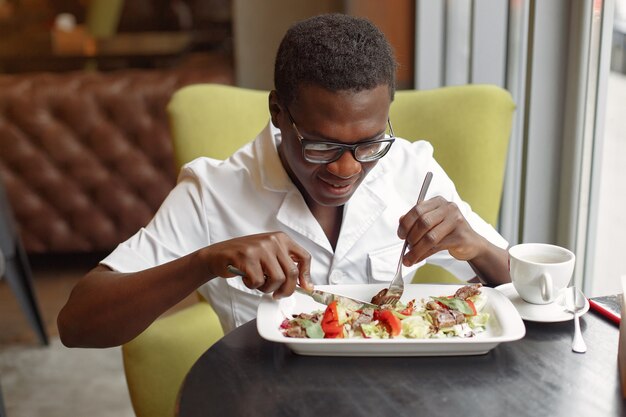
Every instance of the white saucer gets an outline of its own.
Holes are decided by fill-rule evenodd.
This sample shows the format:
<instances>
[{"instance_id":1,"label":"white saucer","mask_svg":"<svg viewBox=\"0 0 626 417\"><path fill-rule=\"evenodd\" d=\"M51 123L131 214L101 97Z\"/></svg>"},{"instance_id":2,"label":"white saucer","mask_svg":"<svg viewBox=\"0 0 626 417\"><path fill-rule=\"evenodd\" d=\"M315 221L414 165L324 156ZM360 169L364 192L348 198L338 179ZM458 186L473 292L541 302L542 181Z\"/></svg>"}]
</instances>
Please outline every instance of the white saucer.
<instances>
[{"instance_id":1,"label":"white saucer","mask_svg":"<svg viewBox=\"0 0 626 417\"><path fill-rule=\"evenodd\" d=\"M558 296L556 301L550 304L541 305L528 303L520 297L512 283L506 283L495 288L507 297L513 304L523 319L528 321L543 322L558 322L572 320L574 315L567 311L559 301ZM585 314L589 309L589 302L585 298L585 307L581 314Z\"/></svg>"}]
</instances>

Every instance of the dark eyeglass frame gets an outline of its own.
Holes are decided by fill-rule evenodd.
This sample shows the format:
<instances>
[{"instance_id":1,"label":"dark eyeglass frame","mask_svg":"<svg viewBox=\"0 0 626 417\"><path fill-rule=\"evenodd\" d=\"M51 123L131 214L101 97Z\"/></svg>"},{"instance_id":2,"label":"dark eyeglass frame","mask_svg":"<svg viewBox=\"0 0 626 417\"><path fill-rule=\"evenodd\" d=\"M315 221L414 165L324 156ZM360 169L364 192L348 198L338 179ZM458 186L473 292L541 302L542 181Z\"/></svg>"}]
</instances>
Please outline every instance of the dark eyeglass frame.
<instances>
[{"instance_id":1,"label":"dark eyeglass frame","mask_svg":"<svg viewBox=\"0 0 626 417\"><path fill-rule=\"evenodd\" d=\"M342 157L346 150L349 150L356 161L363 163L377 161L386 155L391 147L395 140L395 135L389 118L387 118L387 123L389 127L390 134L388 138L379 139L351 144L344 144L336 142L326 141L320 141L305 139L299 131L293 118L288 108L285 106L286 111L291 124L301 145L303 157L307 162L317 164L328 164L336 161ZM307 147L312 145L328 145L339 149L338 153L333 157L327 160L317 160L309 158L306 153ZM357 149L364 146L374 145L378 143L388 143L388 145L384 152L381 153L370 159L365 159L357 157Z\"/></svg>"}]
</instances>

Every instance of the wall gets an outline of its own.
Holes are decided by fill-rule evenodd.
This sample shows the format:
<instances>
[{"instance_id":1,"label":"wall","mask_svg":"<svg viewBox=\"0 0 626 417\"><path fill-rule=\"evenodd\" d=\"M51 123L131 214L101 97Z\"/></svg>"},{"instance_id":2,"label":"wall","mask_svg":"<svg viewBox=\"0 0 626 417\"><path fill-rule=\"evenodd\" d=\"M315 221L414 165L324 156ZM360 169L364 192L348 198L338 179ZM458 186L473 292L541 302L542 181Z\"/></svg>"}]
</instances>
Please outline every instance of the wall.
<instances>
[{"instance_id":1,"label":"wall","mask_svg":"<svg viewBox=\"0 0 626 417\"><path fill-rule=\"evenodd\" d=\"M368 18L382 30L393 47L398 64L397 81L397 89L408 89L413 88L415 47L415 0L394 0L383 2L376 0L346 0L345 5L345 12L352 15Z\"/></svg>"},{"instance_id":2,"label":"wall","mask_svg":"<svg viewBox=\"0 0 626 417\"><path fill-rule=\"evenodd\" d=\"M276 51L284 34L293 22L321 13L338 12L342 10L342 1L338 0L233 0L233 32L234 54L236 73L236 84L242 87L269 90L273 88L273 69Z\"/></svg>"},{"instance_id":3,"label":"wall","mask_svg":"<svg viewBox=\"0 0 626 417\"><path fill-rule=\"evenodd\" d=\"M395 0L387 2L372 0L320 0L316 1L304 0L233 0L233 35L237 85L243 87L268 90L273 88L273 69L276 50L284 34L293 22L322 13L340 12L368 18L378 26L385 34L394 48L399 65L397 77L399 88L413 88L414 50L414 0Z\"/></svg>"}]
</instances>

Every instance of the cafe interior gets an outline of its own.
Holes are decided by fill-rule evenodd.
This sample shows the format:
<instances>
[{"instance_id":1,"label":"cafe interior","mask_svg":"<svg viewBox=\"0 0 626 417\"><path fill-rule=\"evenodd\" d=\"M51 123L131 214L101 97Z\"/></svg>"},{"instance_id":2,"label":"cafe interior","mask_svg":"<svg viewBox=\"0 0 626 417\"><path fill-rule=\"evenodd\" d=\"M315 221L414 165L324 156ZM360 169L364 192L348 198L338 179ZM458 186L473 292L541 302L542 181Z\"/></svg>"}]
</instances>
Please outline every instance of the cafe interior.
<instances>
[{"instance_id":1,"label":"cafe interior","mask_svg":"<svg viewBox=\"0 0 626 417\"><path fill-rule=\"evenodd\" d=\"M322 13L340 13L369 18L392 44L398 65L397 94L390 115L396 136L413 141L426 138L433 144L436 158L454 182L461 197L513 246L524 243L543 243L565 248L576 255L568 286L580 288L587 301L580 319L588 350L569 359L575 312L553 320L519 309L526 335L494 347L484 357L486 368L501 366L504 346L536 345L558 333L563 345L557 360L568 360L565 375L580 379L580 372L607 372L611 385L581 410L607 415L622 415L622 393L618 379L618 348L622 277L626 280L624 189L626 146L624 113L626 100L626 2L619 0L452 0L7 0L0 0L0 417L63 416L146 416L201 415L200 395L181 390L203 355L227 340L210 305L193 293L168 311L136 339L118 348L70 350L59 341L56 318L76 282L117 246L149 222L176 183L180 167L201 155L223 160L256 136L268 122L267 94L273 87L274 55L284 33L294 22ZM247 397L247 408L224 408L212 415L317 415L328 408L291 413L280 401L258 400L261 394ZM439 267L427 265L417 272L412 283L461 284L454 276ZM500 407L484 408L485 415L524 415L512 399ZM565 415L576 405L554 402L555 414L524 406L535 415ZM593 299L618 309L609 321ZM404 372L390 363L390 376ZM598 366L573 366L586 359ZM384 374L386 361L372 365ZM295 363L306 372L317 366ZM390 408L402 416L409 408ZM611 357L606 366L598 357ZM221 136L219 144L206 139Z\"/></svg>"}]
</instances>

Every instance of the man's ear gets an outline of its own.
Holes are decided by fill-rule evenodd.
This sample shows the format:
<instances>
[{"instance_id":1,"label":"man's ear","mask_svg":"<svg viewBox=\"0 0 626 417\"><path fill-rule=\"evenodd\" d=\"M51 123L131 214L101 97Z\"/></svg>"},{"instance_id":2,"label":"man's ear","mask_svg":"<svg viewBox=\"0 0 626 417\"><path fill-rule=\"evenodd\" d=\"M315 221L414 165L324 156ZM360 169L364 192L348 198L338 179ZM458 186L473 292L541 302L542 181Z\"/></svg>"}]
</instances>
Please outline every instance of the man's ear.
<instances>
[{"instance_id":1,"label":"man's ear","mask_svg":"<svg viewBox=\"0 0 626 417\"><path fill-rule=\"evenodd\" d=\"M282 109L279 103L278 96L276 90L272 90L269 95L268 99L269 109L271 117L272 124L278 128L280 128L279 121L279 117L282 111Z\"/></svg>"}]
</instances>

